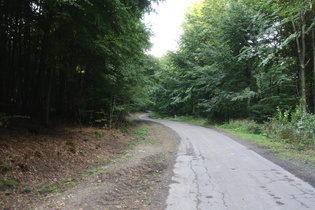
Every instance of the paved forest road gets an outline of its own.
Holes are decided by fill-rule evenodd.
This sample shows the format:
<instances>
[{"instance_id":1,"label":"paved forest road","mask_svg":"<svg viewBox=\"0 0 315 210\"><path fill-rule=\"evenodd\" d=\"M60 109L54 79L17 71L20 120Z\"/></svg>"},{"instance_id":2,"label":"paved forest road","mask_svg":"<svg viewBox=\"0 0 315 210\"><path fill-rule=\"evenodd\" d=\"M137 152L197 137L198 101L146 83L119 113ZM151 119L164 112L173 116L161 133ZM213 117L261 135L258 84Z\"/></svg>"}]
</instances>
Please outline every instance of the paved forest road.
<instances>
[{"instance_id":1,"label":"paved forest road","mask_svg":"<svg viewBox=\"0 0 315 210\"><path fill-rule=\"evenodd\" d=\"M315 188L278 166L242 145L225 136L210 129L185 123L163 120L158 120L148 119L148 113L139 117L144 120L149 120L163 124L171 128L177 132L181 138L178 154L174 170L173 184L170 185L170 190L167 202L167 210L177 210L212 209L216 210L225 209L233 210L284 209L288 210L309 209L315 209Z\"/></svg>"}]
</instances>

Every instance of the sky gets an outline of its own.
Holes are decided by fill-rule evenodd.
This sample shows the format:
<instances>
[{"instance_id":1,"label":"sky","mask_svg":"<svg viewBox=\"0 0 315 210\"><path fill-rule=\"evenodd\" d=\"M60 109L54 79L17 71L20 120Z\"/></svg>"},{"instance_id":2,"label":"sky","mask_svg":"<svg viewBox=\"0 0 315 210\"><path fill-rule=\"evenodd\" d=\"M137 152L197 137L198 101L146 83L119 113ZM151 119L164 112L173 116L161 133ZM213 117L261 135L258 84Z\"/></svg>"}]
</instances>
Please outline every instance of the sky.
<instances>
[{"instance_id":1,"label":"sky","mask_svg":"<svg viewBox=\"0 0 315 210\"><path fill-rule=\"evenodd\" d=\"M151 28L153 35L151 38L151 42L153 46L149 52L149 53L156 57L160 57L164 55L168 51L175 51L177 48L177 42L182 32L181 27L180 27L183 21L188 7L193 5L196 0L165 0L165 1L154 6L156 13L151 13L150 15L146 14L144 18L144 22L146 23L147 27Z\"/></svg>"}]
</instances>

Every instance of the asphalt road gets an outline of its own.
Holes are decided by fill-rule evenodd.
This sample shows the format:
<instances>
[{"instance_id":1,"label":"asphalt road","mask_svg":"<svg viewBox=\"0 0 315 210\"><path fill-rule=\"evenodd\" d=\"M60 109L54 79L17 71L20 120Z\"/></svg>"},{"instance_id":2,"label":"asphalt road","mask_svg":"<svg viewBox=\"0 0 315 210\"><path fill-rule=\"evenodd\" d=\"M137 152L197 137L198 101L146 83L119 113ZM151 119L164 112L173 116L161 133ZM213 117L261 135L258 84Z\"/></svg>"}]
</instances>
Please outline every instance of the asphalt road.
<instances>
[{"instance_id":1,"label":"asphalt road","mask_svg":"<svg viewBox=\"0 0 315 210\"><path fill-rule=\"evenodd\" d=\"M218 210L225 209L234 210L283 209L287 210L310 209L315 209L315 188L290 173L282 168L228 137L208 128L179 122L163 120L157 120L149 119L147 114L140 116L141 119L154 121L163 124L177 132L181 139L174 171L173 184L170 185L169 195L167 201L167 210L178 210L211 209Z\"/></svg>"}]
</instances>

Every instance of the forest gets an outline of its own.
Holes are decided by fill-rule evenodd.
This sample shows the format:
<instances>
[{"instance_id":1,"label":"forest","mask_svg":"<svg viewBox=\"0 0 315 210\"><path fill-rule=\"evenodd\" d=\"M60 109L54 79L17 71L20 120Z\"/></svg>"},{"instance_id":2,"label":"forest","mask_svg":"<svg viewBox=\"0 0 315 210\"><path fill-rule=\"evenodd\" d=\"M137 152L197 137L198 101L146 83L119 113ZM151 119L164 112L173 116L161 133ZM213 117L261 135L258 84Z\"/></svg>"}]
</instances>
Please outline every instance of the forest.
<instances>
[{"instance_id":1,"label":"forest","mask_svg":"<svg viewBox=\"0 0 315 210\"><path fill-rule=\"evenodd\" d=\"M175 52L169 52L159 59L147 54L150 44L149 39L152 34L142 21L145 12L152 12L151 3L160 1L138 0L140 1L126 0L113 1L107 0L2 0L0 4L1 23L0 34L0 61L1 65L0 108L2 123L10 117L19 116L33 117L47 124L51 117L69 118L81 124L90 124L103 123L108 127L119 126L130 111L151 110L163 115L175 116L186 115L202 117L212 121L224 122L233 119L251 119L261 123L267 121L277 113L281 115L290 112L311 115L315 112L315 17L314 0L208 0L198 1L190 8L182 25L183 31L178 43L180 48Z\"/></svg>"},{"instance_id":2,"label":"forest","mask_svg":"<svg viewBox=\"0 0 315 210\"><path fill-rule=\"evenodd\" d=\"M149 54L151 30L144 22L144 14L154 12L154 6L166 0L0 0L0 205L5 209L30 209L49 198L48 194L62 192L84 181L94 186L107 181L114 184L113 188L126 190L126 196L115 190L110 190L108 202L118 208L116 201L129 198L138 206L144 204L149 208L153 208L150 193L156 200L156 194L162 187L152 188L151 182L167 186L164 177L159 175L175 162L163 162L174 158L179 139L176 133L161 126L139 119L139 113L152 111L154 116L179 120L187 118L203 122L199 125L227 131L247 140L252 141L269 154L296 166L293 170L300 171L305 166L313 179L315 158L315 0L198 0L188 9L182 26L183 32L178 41L178 49L158 58ZM105 175L108 166L114 166L113 175ZM137 153L150 156L134 161ZM89 203L97 203L92 193ZM91 182L90 176L98 177L96 182ZM140 170L134 170L138 161ZM104 180L100 178L99 173L104 173ZM102 205L106 195L102 193ZM117 165L125 167L117 169ZM147 150L149 144L152 150Z\"/></svg>"},{"instance_id":3,"label":"forest","mask_svg":"<svg viewBox=\"0 0 315 210\"><path fill-rule=\"evenodd\" d=\"M151 3L158 0L56 0L0 0L0 123L4 125L9 118L20 117L29 117L40 120L44 124L49 124L51 118L66 118L81 123L92 124L98 122L105 123L108 127L117 126L121 123L129 110L141 100L143 92L140 88L144 82L145 70L142 64L145 53L150 46L149 40L150 32L142 21L143 14L152 10Z\"/></svg>"},{"instance_id":4,"label":"forest","mask_svg":"<svg viewBox=\"0 0 315 210\"><path fill-rule=\"evenodd\" d=\"M306 0L238 0L204 0L195 4L186 15L186 19L183 25L184 32L179 41L179 48L177 52L170 52L160 60L159 70L156 74L158 85L152 92L155 109L164 114L181 115L195 115L223 121L233 118L250 118L260 122L265 121L276 113L277 107L282 110L295 109L296 104L300 106L303 112L314 113L315 45L315 18L314 1Z\"/></svg>"}]
</instances>

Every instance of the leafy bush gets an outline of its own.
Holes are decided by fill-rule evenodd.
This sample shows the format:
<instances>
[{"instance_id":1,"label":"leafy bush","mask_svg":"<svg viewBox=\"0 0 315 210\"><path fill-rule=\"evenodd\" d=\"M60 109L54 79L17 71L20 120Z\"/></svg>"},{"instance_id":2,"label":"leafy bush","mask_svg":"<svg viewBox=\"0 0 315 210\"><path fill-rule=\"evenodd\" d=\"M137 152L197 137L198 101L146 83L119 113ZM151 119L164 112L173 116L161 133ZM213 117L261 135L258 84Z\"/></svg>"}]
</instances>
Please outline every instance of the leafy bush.
<instances>
[{"instance_id":1,"label":"leafy bush","mask_svg":"<svg viewBox=\"0 0 315 210\"><path fill-rule=\"evenodd\" d=\"M277 111L277 115L274 119L273 117L267 125L266 123L266 129L268 136L274 139L284 141L295 145L302 150L315 145L315 116L312 114L303 112L301 107L297 106L295 110L292 112L289 110L283 111L278 108Z\"/></svg>"}]
</instances>

